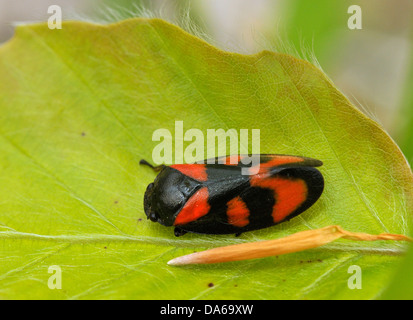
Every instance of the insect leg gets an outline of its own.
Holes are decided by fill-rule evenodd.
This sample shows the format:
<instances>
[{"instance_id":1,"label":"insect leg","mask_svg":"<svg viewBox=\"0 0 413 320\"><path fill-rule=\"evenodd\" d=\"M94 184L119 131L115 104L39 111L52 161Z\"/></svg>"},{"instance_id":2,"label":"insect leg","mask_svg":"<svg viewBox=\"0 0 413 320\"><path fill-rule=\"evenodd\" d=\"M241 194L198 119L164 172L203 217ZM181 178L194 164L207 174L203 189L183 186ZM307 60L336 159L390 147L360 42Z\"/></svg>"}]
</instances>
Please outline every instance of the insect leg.
<instances>
[{"instance_id":1,"label":"insect leg","mask_svg":"<svg viewBox=\"0 0 413 320\"><path fill-rule=\"evenodd\" d=\"M188 232L178 227L175 227L174 231L174 235L177 237L181 236L187 233Z\"/></svg>"}]
</instances>

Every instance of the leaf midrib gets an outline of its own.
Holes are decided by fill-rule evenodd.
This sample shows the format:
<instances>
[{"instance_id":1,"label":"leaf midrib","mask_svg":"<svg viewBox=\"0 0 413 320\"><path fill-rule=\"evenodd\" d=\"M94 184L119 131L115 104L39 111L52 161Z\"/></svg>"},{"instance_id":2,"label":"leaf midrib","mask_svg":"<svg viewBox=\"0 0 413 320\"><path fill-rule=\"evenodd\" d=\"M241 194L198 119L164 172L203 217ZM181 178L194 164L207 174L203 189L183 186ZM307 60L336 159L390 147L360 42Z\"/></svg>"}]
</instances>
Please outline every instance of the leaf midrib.
<instances>
[{"instance_id":1,"label":"leaf midrib","mask_svg":"<svg viewBox=\"0 0 413 320\"><path fill-rule=\"evenodd\" d=\"M154 236L143 236L139 237L124 235L96 234L68 235L43 235L32 233L28 233L16 231L0 231L0 239L5 240L28 240L49 242L56 243L85 244L102 243L141 243L157 245L182 247L183 248L207 248L251 242L247 239L234 239L228 242L228 239L220 240L212 237L209 239L166 239ZM363 254L399 255L405 253L407 246L393 242L392 243L380 241L376 242L372 242L367 246L360 245L360 243L347 240L342 240L339 244L329 244L309 251L319 251L321 250L339 252L347 252L351 251Z\"/></svg>"}]
</instances>

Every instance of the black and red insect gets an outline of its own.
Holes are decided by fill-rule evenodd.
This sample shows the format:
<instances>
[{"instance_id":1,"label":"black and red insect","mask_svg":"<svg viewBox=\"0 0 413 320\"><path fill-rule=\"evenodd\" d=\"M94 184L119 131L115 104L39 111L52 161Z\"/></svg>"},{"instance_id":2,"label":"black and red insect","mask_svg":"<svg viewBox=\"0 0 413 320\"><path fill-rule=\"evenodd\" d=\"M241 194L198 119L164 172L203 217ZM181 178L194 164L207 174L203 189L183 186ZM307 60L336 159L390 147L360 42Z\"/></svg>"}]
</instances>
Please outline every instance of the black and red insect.
<instances>
[{"instance_id":1,"label":"black and red insect","mask_svg":"<svg viewBox=\"0 0 413 320\"><path fill-rule=\"evenodd\" d=\"M241 169L252 165L244 165L241 160L243 156L239 155L217 158L214 164L208 164L206 159L204 163L190 164L179 164L168 166L162 165L154 167L144 160L140 162L159 172L154 182L149 184L146 190L144 198L144 209L148 219L166 226L175 226L175 236L179 236L189 232L207 234L240 234L244 232L273 226L296 216L312 206L322 194L324 186L324 180L320 171L315 168L322 165L321 161L310 158L286 155L263 154L251 156L259 158L259 166L253 175L243 175Z\"/></svg>"}]
</instances>

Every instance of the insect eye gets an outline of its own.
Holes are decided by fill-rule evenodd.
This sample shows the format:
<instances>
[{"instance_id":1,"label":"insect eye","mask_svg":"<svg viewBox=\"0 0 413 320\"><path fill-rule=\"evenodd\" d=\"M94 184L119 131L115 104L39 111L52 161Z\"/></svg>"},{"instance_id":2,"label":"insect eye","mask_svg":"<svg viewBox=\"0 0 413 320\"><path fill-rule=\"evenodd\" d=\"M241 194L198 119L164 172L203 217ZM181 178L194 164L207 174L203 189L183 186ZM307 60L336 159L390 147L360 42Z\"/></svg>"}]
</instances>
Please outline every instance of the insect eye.
<instances>
[{"instance_id":1,"label":"insect eye","mask_svg":"<svg viewBox=\"0 0 413 320\"><path fill-rule=\"evenodd\" d=\"M151 212L149 216L149 219L154 222L156 222L158 219L155 212Z\"/></svg>"}]
</instances>

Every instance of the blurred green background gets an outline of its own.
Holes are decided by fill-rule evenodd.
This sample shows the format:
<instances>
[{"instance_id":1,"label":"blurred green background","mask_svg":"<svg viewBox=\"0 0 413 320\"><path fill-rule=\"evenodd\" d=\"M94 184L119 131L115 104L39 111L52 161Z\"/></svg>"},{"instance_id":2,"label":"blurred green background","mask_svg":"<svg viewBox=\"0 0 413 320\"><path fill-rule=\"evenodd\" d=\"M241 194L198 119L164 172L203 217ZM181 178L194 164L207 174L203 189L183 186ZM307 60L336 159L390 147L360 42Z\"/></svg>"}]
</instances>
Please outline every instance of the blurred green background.
<instances>
[{"instance_id":1,"label":"blurred green background","mask_svg":"<svg viewBox=\"0 0 413 320\"><path fill-rule=\"evenodd\" d=\"M139 8L143 6L149 12L173 22L181 23L187 15L210 39L213 44L225 50L247 53L253 53L266 49L293 52L312 61L316 58L324 71L341 91L360 109L383 126L401 148L411 165L413 161L413 58L412 54L413 24L413 1L409 0L365 0L361 1L299 0L169 0L144 1L122 0L117 1L103 0L0 0L0 42L5 42L13 35L13 26L21 22L43 21L48 19L47 7L54 4L62 6L64 20L79 19L106 23L138 15ZM413 251L405 264L396 275L395 281L383 298L404 298L413 299L413 274L410 267L413 260ZM349 18L348 7L356 4L362 8L362 30L349 30L347 23Z\"/></svg>"}]
</instances>

